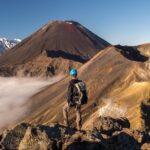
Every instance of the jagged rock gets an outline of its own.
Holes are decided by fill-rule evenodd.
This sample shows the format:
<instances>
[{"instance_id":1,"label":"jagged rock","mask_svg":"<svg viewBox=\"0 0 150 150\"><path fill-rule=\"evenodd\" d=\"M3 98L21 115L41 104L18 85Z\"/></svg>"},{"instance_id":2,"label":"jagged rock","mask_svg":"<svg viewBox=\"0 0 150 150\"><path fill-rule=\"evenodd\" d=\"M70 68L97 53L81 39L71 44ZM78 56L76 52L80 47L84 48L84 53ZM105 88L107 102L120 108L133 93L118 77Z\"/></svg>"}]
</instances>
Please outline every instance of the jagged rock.
<instances>
[{"instance_id":1,"label":"jagged rock","mask_svg":"<svg viewBox=\"0 0 150 150\"><path fill-rule=\"evenodd\" d=\"M115 119L110 117L100 117L98 118L94 121L94 122L93 126L94 130L100 131L102 133L110 135L111 134L116 131L119 131L123 129L124 128L129 128L130 126L130 125L129 121L125 118L119 118Z\"/></svg>"},{"instance_id":2,"label":"jagged rock","mask_svg":"<svg viewBox=\"0 0 150 150\"><path fill-rule=\"evenodd\" d=\"M143 130L144 130L148 131L150 128L150 99L148 99L144 100L141 104L141 110L143 121Z\"/></svg>"},{"instance_id":3,"label":"jagged rock","mask_svg":"<svg viewBox=\"0 0 150 150\"><path fill-rule=\"evenodd\" d=\"M100 130L89 131L79 131L75 129L71 128L55 123L48 126L44 125L34 125L23 123L17 126L13 129L5 132L1 135L0 136L0 149L4 149L10 150L14 149L25 150L84 150L133 150L131 149L137 150L141 150L139 149L145 150L149 148L150 138L149 134L147 132L143 131L134 130L130 128L123 128L126 127L124 126L129 127L129 123L123 121L119 119L115 119L107 117L106 122L103 122L103 124L109 122L108 127L102 129L108 129L106 130L101 130L106 132L101 133Z\"/></svg>"},{"instance_id":4,"label":"jagged rock","mask_svg":"<svg viewBox=\"0 0 150 150\"><path fill-rule=\"evenodd\" d=\"M138 143L140 143L144 142L145 138L145 133L143 131L135 130L130 132L132 132L134 138L135 138Z\"/></svg>"},{"instance_id":5,"label":"jagged rock","mask_svg":"<svg viewBox=\"0 0 150 150\"><path fill-rule=\"evenodd\" d=\"M137 130L130 129L128 128L124 128L124 129L120 131L116 131L107 141L107 145L113 149L122 149L120 150L132 149L139 150L141 148L142 144L146 142L149 137L145 134L145 132Z\"/></svg>"},{"instance_id":6,"label":"jagged rock","mask_svg":"<svg viewBox=\"0 0 150 150\"><path fill-rule=\"evenodd\" d=\"M9 150L10 148L10 150L13 149L18 149L18 147L25 134L26 130L29 125L24 123L21 124L17 126L13 129L4 133L2 136L4 138L1 140L1 144L4 148Z\"/></svg>"},{"instance_id":7,"label":"jagged rock","mask_svg":"<svg viewBox=\"0 0 150 150\"><path fill-rule=\"evenodd\" d=\"M92 131L91 132L83 131L78 131L74 129L70 128L57 124L52 124L49 126L41 125L35 126L28 124L23 123L19 125L13 129L7 132L6 135L0 144L1 149L6 149L10 150L14 149L25 150L66 150L74 149L73 150L79 149L78 150L82 149L93 150L97 150L101 148L106 150L106 146L104 142L103 144L103 138L98 136L94 135Z\"/></svg>"},{"instance_id":8,"label":"jagged rock","mask_svg":"<svg viewBox=\"0 0 150 150\"><path fill-rule=\"evenodd\" d=\"M144 143L141 148L141 150L150 150L150 143Z\"/></svg>"},{"instance_id":9,"label":"jagged rock","mask_svg":"<svg viewBox=\"0 0 150 150\"><path fill-rule=\"evenodd\" d=\"M57 124L52 124L49 126L40 125L30 128L32 127L28 127L28 128L24 137L19 146L19 150L28 150L30 149L35 150L39 149L46 150L48 149L53 150L57 150L62 149L62 145L64 140L67 136L68 135L69 137L77 131L75 129L67 128L61 125Z\"/></svg>"},{"instance_id":10,"label":"jagged rock","mask_svg":"<svg viewBox=\"0 0 150 150\"><path fill-rule=\"evenodd\" d=\"M110 150L115 150L113 149L118 150L128 150L130 149L139 150L141 146L142 145L135 140L137 139L134 139L133 135L131 135L129 134L130 130L129 128L128 130L124 130L119 132L115 135L114 135L108 140L107 141L108 146L109 144Z\"/></svg>"},{"instance_id":11,"label":"jagged rock","mask_svg":"<svg viewBox=\"0 0 150 150\"><path fill-rule=\"evenodd\" d=\"M41 131L40 129L36 128L27 127L29 128L26 131L25 135L23 139L19 145L19 150L31 150L29 149L35 150L39 150L37 149L41 150L39 149L45 150L49 148L50 149L56 149L56 143L55 141L51 141L48 137L48 136L45 131Z\"/></svg>"},{"instance_id":12,"label":"jagged rock","mask_svg":"<svg viewBox=\"0 0 150 150\"><path fill-rule=\"evenodd\" d=\"M104 144L106 143L103 143L103 139L101 139L95 136L91 133L81 132L76 132L76 133L67 139L66 140L64 144L62 149L69 150L84 150L82 149L91 150L96 150L105 149L108 147Z\"/></svg>"}]
</instances>

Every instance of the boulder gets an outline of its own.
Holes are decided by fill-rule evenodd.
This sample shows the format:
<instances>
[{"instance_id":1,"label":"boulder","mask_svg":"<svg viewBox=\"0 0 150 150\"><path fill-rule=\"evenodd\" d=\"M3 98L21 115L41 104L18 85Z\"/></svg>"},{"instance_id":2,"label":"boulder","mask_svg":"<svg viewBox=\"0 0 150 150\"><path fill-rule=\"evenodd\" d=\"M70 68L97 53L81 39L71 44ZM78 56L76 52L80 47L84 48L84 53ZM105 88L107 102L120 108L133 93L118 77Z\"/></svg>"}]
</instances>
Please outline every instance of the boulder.
<instances>
[{"instance_id":1,"label":"boulder","mask_svg":"<svg viewBox=\"0 0 150 150\"><path fill-rule=\"evenodd\" d=\"M111 135L112 133L116 131L120 131L124 128L130 128L130 124L128 120L129 119L123 118L117 118L115 119L111 117L100 117L96 119L93 124L93 129L105 134Z\"/></svg>"},{"instance_id":2,"label":"boulder","mask_svg":"<svg viewBox=\"0 0 150 150\"><path fill-rule=\"evenodd\" d=\"M146 131L150 130L150 99L148 99L144 100L141 104L141 112L143 120L143 130L147 130Z\"/></svg>"},{"instance_id":3,"label":"boulder","mask_svg":"<svg viewBox=\"0 0 150 150\"><path fill-rule=\"evenodd\" d=\"M95 122L95 130L91 131L85 130L80 131L73 128L68 127L55 123L48 125L34 125L26 123L21 123L23 124L17 125L13 130L7 130L0 135L0 149L5 150L13 150L11 149L20 150L84 150L128 150L132 149L137 150L141 149L144 150L149 150L150 137L147 131L134 130L129 127L130 125L127 119L115 119L108 117L103 118L99 117L99 123Z\"/></svg>"}]
</instances>

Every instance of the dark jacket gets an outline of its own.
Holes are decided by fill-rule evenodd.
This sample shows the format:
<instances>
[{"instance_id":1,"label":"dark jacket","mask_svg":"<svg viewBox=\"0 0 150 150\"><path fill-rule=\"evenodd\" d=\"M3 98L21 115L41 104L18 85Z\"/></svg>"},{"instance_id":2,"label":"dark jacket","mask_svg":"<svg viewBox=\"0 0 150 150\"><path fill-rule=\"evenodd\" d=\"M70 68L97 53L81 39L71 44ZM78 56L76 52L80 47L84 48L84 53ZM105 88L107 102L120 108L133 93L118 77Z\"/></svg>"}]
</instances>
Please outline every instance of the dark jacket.
<instances>
[{"instance_id":1,"label":"dark jacket","mask_svg":"<svg viewBox=\"0 0 150 150\"><path fill-rule=\"evenodd\" d=\"M74 97L76 96L77 92L76 92L74 87L75 83L77 83L81 81L77 79L73 79L71 80L70 80L68 88L68 95L67 93L68 97L67 100L69 104L70 102L74 103Z\"/></svg>"}]
</instances>

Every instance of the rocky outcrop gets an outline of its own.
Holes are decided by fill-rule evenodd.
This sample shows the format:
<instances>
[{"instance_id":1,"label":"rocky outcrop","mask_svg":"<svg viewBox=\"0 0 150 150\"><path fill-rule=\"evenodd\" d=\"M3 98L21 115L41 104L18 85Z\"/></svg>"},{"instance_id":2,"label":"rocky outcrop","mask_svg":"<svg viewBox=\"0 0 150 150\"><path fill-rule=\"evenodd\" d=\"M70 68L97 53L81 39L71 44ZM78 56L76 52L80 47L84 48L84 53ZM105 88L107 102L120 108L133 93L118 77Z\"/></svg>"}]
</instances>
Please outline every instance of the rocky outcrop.
<instances>
[{"instance_id":1,"label":"rocky outcrop","mask_svg":"<svg viewBox=\"0 0 150 150\"><path fill-rule=\"evenodd\" d=\"M0 135L0 145L1 149L5 149L12 150L10 149L29 150L84 150L111 150L126 150L131 149L138 150L140 149L145 150L150 148L150 140L149 142L150 137L147 132L140 131L131 129L129 123L127 119L115 119L108 117L103 118L101 117L96 120L102 123L97 123L95 129L92 131L79 131L73 128L66 127L57 123L54 123L48 126L44 125L34 125L23 123L15 127L14 129L5 131L4 133Z\"/></svg>"},{"instance_id":2,"label":"rocky outcrop","mask_svg":"<svg viewBox=\"0 0 150 150\"><path fill-rule=\"evenodd\" d=\"M18 149L18 146L23 138L27 129L29 126L29 124L21 123L23 124L21 124L17 126L12 130L8 131L6 131L0 136L1 144L0 144L2 148L7 149Z\"/></svg>"},{"instance_id":3,"label":"rocky outcrop","mask_svg":"<svg viewBox=\"0 0 150 150\"><path fill-rule=\"evenodd\" d=\"M94 122L93 126L94 130L95 130L99 131L104 134L110 135L116 131L120 131L124 128L129 128L130 126L130 125L129 121L125 118L119 118L115 119L111 117L101 117L97 118Z\"/></svg>"},{"instance_id":4,"label":"rocky outcrop","mask_svg":"<svg viewBox=\"0 0 150 150\"><path fill-rule=\"evenodd\" d=\"M59 74L66 74L69 72L70 68L79 68L82 64L82 63L75 61L71 61L68 59L64 59L60 57L58 58L51 58L49 57L45 54L41 54L41 55L37 57L33 60L24 64L7 65L0 66L0 76L9 77L13 76L22 77L26 76L27 77L46 77L53 76ZM61 69L58 68L62 67L61 68Z\"/></svg>"},{"instance_id":5,"label":"rocky outcrop","mask_svg":"<svg viewBox=\"0 0 150 150\"><path fill-rule=\"evenodd\" d=\"M143 129L148 131L149 129L150 131L150 99L148 99L144 100L141 104L141 110L143 121Z\"/></svg>"},{"instance_id":6,"label":"rocky outcrop","mask_svg":"<svg viewBox=\"0 0 150 150\"><path fill-rule=\"evenodd\" d=\"M105 148L105 147L100 138L96 137L92 132L78 131L74 129L65 127L61 125L57 124L52 124L49 126L45 126L41 125L35 126L22 123L24 124L19 125L15 128L7 132L5 136L1 135L3 137L1 140L1 146L5 149L10 149L29 150L48 150L46 149L54 150L69 149L73 150L77 149L81 149L85 148L90 150L92 149Z\"/></svg>"}]
</instances>

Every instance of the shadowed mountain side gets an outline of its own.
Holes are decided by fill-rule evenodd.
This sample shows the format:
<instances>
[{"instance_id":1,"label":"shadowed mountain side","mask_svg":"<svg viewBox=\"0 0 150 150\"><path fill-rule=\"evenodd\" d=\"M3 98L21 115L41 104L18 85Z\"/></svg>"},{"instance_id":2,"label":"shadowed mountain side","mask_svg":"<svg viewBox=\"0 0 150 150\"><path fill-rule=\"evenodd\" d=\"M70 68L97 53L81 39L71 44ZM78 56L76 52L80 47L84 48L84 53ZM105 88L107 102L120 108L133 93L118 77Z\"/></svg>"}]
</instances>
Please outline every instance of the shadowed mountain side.
<instances>
[{"instance_id":1,"label":"shadowed mountain side","mask_svg":"<svg viewBox=\"0 0 150 150\"><path fill-rule=\"evenodd\" d=\"M148 60L148 57L145 56L140 53L140 51L137 51L139 50L135 47L126 46L116 45L115 47L119 49L121 50L119 50L121 54L131 60L135 61L139 61L144 62Z\"/></svg>"},{"instance_id":2,"label":"shadowed mountain side","mask_svg":"<svg viewBox=\"0 0 150 150\"><path fill-rule=\"evenodd\" d=\"M77 62L79 63L83 63L91 58L97 53L104 48L105 48L110 45L109 43L95 35L95 34L88 30L80 24L76 22L70 21L53 21L55 22L50 22L34 33L30 36L25 39L0 58L0 68L2 68L2 70L10 70L6 73L12 75L17 75L18 72L28 70L30 73L33 72L32 74L36 74L37 70L34 66L38 66L41 71L43 69L35 63L35 58L36 60L38 56L39 58L45 50L48 50L49 58L55 56L70 60L70 64L71 62L73 64ZM11 69L11 68L15 68L16 73L14 73ZM59 70L64 70L58 66L57 66L58 71ZM28 66L31 61L33 66ZM50 60L49 65L53 65ZM1 70L0 74L4 74ZM23 73L24 76L26 76L26 73ZM72 66L67 66L68 68ZM25 68L21 70L22 67ZM13 72L12 74L10 73ZM5 77L5 72L4 75Z\"/></svg>"},{"instance_id":3,"label":"shadowed mountain side","mask_svg":"<svg viewBox=\"0 0 150 150\"><path fill-rule=\"evenodd\" d=\"M89 60L87 58L83 59L81 56L67 53L61 50L53 51L55 50L46 50L47 56L52 58L56 58L61 57L65 59L67 59L75 61L82 63L84 63Z\"/></svg>"},{"instance_id":4,"label":"shadowed mountain side","mask_svg":"<svg viewBox=\"0 0 150 150\"><path fill-rule=\"evenodd\" d=\"M140 115L136 115L137 113L140 114L140 110L138 106L140 105L141 100L148 97L150 94L149 84L147 83L143 89L143 84L139 83L143 81L147 82L149 78L148 74L143 68L143 62L136 61L132 61L123 56L119 51L120 50L113 47L109 47L100 52L89 61L82 66L79 70L79 78L85 81L87 85L89 100L87 105L83 106L82 111L84 124L83 128L91 128L90 124L95 117L102 115L110 111L112 116L122 117L122 116L127 115L127 116L131 122L131 126L141 127L141 119ZM70 78L68 77L63 80L57 83L50 86L49 87L33 96L30 101L31 103L31 107L29 115L27 116L25 120L34 123L41 123L48 124L52 122L63 122L62 112L62 108L66 100L66 94L68 82ZM135 82L139 82L138 87L140 87L144 93L141 95L138 91L134 90L136 86ZM70 121L73 126L74 124L74 112L75 111L71 110L70 115ZM102 114L101 108L110 103L114 103L116 105L109 105L104 109ZM137 118L136 122L135 123L134 118ZM130 92L130 96L128 96L129 90ZM113 109L117 107L119 109ZM124 112L120 112L121 109ZM134 113L131 111L134 110ZM126 112L129 111L129 114Z\"/></svg>"}]
</instances>

